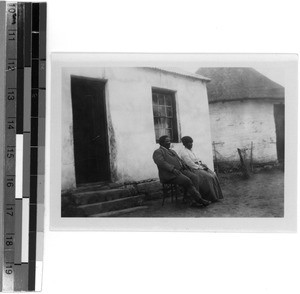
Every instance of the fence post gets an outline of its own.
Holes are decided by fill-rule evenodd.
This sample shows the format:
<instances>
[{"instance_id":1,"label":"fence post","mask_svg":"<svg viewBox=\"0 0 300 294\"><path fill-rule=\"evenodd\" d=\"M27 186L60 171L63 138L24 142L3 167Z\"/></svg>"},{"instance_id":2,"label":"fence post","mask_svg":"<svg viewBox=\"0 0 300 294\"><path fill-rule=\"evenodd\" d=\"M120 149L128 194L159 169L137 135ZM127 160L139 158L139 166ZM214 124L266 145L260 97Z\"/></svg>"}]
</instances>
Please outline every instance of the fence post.
<instances>
[{"instance_id":1,"label":"fence post","mask_svg":"<svg viewBox=\"0 0 300 294\"><path fill-rule=\"evenodd\" d=\"M253 141L251 141L251 151L250 164L251 172L253 172Z\"/></svg>"},{"instance_id":2,"label":"fence post","mask_svg":"<svg viewBox=\"0 0 300 294\"><path fill-rule=\"evenodd\" d=\"M213 143L213 147L214 153L216 168L216 173L219 174L219 169L217 157L216 149L215 145L215 141L213 141L212 145Z\"/></svg>"},{"instance_id":3,"label":"fence post","mask_svg":"<svg viewBox=\"0 0 300 294\"><path fill-rule=\"evenodd\" d=\"M249 178L250 176L248 170L244 161L244 159L242 155L241 150L238 148L237 148L240 159L241 164L242 168L242 171L245 178Z\"/></svg>"}]
</instances>

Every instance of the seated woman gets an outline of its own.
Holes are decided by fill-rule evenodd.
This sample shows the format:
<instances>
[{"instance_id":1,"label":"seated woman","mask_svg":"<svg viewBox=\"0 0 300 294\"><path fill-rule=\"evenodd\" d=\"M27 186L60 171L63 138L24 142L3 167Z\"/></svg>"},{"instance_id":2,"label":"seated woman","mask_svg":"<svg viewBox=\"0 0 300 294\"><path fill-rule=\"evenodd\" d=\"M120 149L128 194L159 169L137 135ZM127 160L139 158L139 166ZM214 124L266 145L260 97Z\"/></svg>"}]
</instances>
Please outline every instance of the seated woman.
<instances>
[{"instance_id":1,"label":"seated woman","mask_svg":"<svg viewBox=\"0 0 300 294\"><path fill-rule=\"evenodd\" d=\"M184 136L181 140L185 148L182 149L179 153L179 155L184 162L198 175L199 179L199 191L204 199L214 202L216 202L223 198L223 194L216 174L212 171L204 164L199 160L192 150L193 144L193 139L188 136Z\"/></svg>"}]
</instances>

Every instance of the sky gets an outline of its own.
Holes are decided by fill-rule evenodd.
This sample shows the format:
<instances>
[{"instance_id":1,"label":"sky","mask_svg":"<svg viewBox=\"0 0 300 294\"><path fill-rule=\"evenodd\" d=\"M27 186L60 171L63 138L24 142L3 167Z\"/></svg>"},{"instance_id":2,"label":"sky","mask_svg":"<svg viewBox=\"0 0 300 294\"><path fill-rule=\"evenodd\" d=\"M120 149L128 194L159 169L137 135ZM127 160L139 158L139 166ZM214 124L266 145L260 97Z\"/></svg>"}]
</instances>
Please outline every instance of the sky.
<instances>
[{"instance_id":1,"label":"sky","mask_svg":"<svg viewBox=\"0 0 300 294\"><path fill-rule=\"evenodd\" d=\"M283 70L279 68L278 69L263 67L257 67L253 69L255 69L266 76L267 77L277 83L283 86L285 86L285 75L284 70Z\"/></svg>"}]
</instances>

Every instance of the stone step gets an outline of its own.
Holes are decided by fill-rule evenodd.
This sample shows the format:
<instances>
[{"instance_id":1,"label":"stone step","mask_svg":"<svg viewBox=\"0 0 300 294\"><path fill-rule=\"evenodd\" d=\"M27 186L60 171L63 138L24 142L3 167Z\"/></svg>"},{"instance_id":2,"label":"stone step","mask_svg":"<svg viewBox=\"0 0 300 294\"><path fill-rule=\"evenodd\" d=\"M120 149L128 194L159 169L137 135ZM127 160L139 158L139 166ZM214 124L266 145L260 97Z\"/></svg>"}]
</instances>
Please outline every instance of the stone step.
<instances>
[{"instance_id":1,"label":"stone step","mask_svg":"<svg viewBox=\"0 0 300 294\"><path fill-rule=\"evenodd\" d=\"M109 190L98 190L85 192L78 192L72 193L72 199L76 205L83 205L102 202L115 200L132 196L130 190L126 189L111 189Z\"/></svg>"},{"instance_id":2,"label":"stone step","mask_svg":"<svg viewBox=\"0 0 300 294\"><path fill-rule=\"evenodd\" d=\"M135 196L119 199L108 201L97 203L82 205L78 206L78 209L83 212L86 216L89 216L97 214L116 210L120 210L137 206L141 206L144 202L145 196L144 194L136 196Z\"/></svg>"},{"instance_id":3,"label":"stone step","mask_svg":"<svg viewBox=\"0 0 300 294\"><path fill-rule=\"evenodd\" d=\"M78 187L72 191L70 192L74 193L77 193L94 191L112 189L123 189L135 187L140 193L158 191L162 187L161 183L157 180L150 180L152 181L137 183L115 183L101 182L89 184L85 184Z\"/></svg>"},{"instance_id":4,"label":"stone step","mask_svg":"<svg viewBox=\"0 0 300 294\"><path fill-rule=\"evenodd\" d=\"M100 190L110 189L110 187L105 183L96 183L98 184L86 185L80 186L75 189L74 189L73 193L77 193L93 191Z\"/></svg>"},{"instance_id":5,"label":"stone step","mask_svg":"<svg viewBox=\"0 0 300 294\"><path fill-rule=\"evenodd\" d=\"M78 187L71 192L74 193L79 193L95 191L102 190L106 190L111 188L108 185L104 184L96 184L94 185L86 186L82 186Z\"/></svg>"},{"instance_id":6,"label":"stone step","mask_svg":"<svg viewBox=\"0 0 300 294\"><path fill-rule=\"evenodd\" d=\"M137 191L140 193L148 193L148 194L160 191L162 190L162 184L158 181L152 181L150 182L138 183L136 186Z\"/></svg>"},{"instance_id":7,"label":"stone step","mask_svg":"<svg viewBox=\"0 0 300 294\"><path fill-rule=\"evenodd\" d=\"M106 212L104 213L95 214L90 216L91 217L113 217L122 215L139 210L148 209L148 206L135 206L137 207L128 208L120 210Z\"/></svg>"},{"instance_id":8,"label":"stone step","mask_svg":"<svg viewBox=\"0 0 300 294\"><path fill-rule=\"evenodd\" d=\"M124 188L124 183L119 183L101 182L95 182L97 183L92 183L82 184L74 190L74 193L81 192L86 192L99 190L114 189Z\"/></svg>"}]
</instances>

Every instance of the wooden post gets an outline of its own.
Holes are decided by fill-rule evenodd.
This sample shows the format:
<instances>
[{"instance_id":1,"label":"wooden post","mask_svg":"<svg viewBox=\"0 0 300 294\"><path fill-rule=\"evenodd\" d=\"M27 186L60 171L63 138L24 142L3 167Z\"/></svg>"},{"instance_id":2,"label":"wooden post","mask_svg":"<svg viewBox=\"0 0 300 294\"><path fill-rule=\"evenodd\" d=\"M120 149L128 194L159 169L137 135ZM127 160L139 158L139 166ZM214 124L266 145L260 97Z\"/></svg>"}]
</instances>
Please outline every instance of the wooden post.
<instances>
[{"instance_id":1,"label":"wooden post","mask_svg":"<svg viewBox=\"0 0 300 294\"><path fill-rule=\"evenodd\" d=\"M253 141L251 141L251 151L250 164L251 172L253 172Z\"/></svg>"},{"instance_id":2,"label":"wooden post","mask_svg":"<svg viewBox=\"0 0 300 294\"><path fill-rule=\"evenodd\" d=\"M215 156L216 170L217 176L219 174L219 170L217 156L215 145L215 141L213 141L212 145L213 143L214 156L215 154L214 158Z\"/></svg>"},{"instance_id":3,"label":"wooden post","mask_svg":"<svg viewBox=\"0 0 300 294\"><path fill-rule=\"evenodd\" d=\"M237 148L240 159L241 164L242 168L242 171L245 178L249 178L250 176L248 170L244 161L244 159L242 155L241 150L238 148Z\"/></svg>"}]
</instances>

